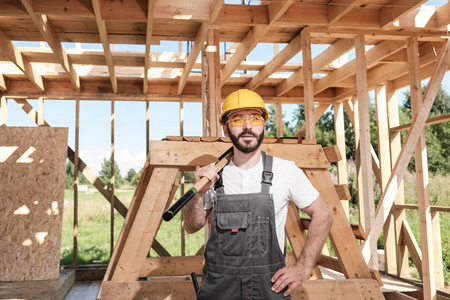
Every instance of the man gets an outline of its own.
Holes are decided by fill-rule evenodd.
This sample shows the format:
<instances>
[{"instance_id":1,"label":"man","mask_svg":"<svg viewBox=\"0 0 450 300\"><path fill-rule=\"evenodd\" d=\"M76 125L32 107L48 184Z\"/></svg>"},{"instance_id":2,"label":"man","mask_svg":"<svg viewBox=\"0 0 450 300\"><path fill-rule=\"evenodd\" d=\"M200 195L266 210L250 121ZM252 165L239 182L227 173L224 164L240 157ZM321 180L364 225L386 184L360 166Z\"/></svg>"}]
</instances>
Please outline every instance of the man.
<instances>
[{"instance_id":1,"label":"man","mask_svg":"<svg viewBox=\"0 0 450 300\"><path fill-rule=\"evenodd\" d=\"M261 97L252 91L242 89L230 94L224 101L220 120L225 136L229 136L233 144L234 155L228 164L217 175L213 165L206 166L197 170L194 181L198 181L200 177L207 177L209 181L185 207L184 227L188 233L194 233L204 226L209 215L214 210L210 236L205 251L205 264L202 283L197 295L198 299L290 299L291 292L307 278L325 242L332 223L332 218L328 207L302 171L292 162L267 155L259 149L265 134L265 122L268 118L268 112ZM285 265L285 226L289 201L293 202L311 217L311 221L306 244L296 264L292 265Z\"/></svg>"}]
</instances>

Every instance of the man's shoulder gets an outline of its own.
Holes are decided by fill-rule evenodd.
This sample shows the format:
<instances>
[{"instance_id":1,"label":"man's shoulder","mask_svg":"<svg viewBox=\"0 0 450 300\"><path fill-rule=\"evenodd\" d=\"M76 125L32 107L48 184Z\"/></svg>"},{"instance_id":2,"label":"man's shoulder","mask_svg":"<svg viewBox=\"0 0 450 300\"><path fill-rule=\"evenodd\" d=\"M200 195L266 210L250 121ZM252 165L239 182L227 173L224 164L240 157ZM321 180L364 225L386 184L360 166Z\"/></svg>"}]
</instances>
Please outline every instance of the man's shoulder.
<instances>
[{"instance_id":1,"label":"man's shoulder","mask_svg":"<svg viewBox=\"0 0 450 300\"><path fill-rule=\"evenodd\" d=\"M284 168L288 168L296 166L294 161L289 160L285 159L275 156L273 156L273 164L274 166L278 166Z\"/></svg>"}]
</instances>

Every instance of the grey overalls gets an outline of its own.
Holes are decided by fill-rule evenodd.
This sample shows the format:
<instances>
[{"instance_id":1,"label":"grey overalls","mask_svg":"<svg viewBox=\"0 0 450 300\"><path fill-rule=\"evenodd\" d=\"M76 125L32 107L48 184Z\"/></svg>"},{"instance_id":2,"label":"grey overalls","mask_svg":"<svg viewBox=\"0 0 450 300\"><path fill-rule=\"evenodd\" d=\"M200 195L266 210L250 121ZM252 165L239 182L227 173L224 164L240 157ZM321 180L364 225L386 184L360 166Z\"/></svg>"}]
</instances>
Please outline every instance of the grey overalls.
<instances>
[{"instance_id":1,"label":"grey overalls","mask_svg":"<svg viewBox=\"0 0 450 300\"><path fill-rule=\"evenodd\" d=\"M211 234L206 246L202 284L197 294L198 299L228 300L237 299L252 299L256 300L277 299L290 299L290 297L284 297L283 294L287 288L278 294L270 290L272 286L271 279L275 272L285 266L285 258L279 247L275 226L274 204L272 196L269 192L272 179L272 165L273 157L262 152L264 170L262 175L261 192L252 194L243 194L225 195L220 171L220 179L216 185L217 198L214 203L214 211L211 228Z\"/></svg>"}]
</instances>

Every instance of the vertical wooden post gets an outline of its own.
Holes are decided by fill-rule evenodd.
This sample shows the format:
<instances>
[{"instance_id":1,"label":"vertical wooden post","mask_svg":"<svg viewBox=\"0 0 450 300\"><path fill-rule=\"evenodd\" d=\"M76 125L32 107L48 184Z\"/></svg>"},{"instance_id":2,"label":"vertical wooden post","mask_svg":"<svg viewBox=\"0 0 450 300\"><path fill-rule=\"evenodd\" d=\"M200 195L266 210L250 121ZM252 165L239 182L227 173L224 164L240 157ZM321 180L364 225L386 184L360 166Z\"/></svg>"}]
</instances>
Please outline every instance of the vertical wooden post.
<instances>
[{"instance_id":1,"label":"vertical wooden post","mask_svg":"<svg viewBox=\"0 0 450 300\"><path fill-rule=\"evenodd\" d=\"M427 153L425 139L425 132L422 128L415 150L415 155L418 205L420 225L420 234L422 257L422 277L424 289L423 292L425 300L434 299L437 297L436 290L435 269L432 229L431 212L429 193L429 183L427 161ZM407 54L409 71L410 87L410 93L412 113L413 120L417 117L422 106L423 100L421 89L420 73L419 50L417 37L413 37L407 40Z\"/></svg>"},{"instance_id":2,"label":"vertical wooden post","mask_svg":"<svg viewBox=\"0 0 450 300\"><path fill-rule=\"evenodd\" d=\"M443 271L442 248L442 243L440 230L439 211L435 211L431 213L432 223L432 232L434 241L440 241L435 243L434 248L435 269L435 273L436 287L439 288L445 288L444 276Z\"/></svg>"},{"instance_id":3,"label":"vertical wooden post","mask_svg":"<svg viewBox=\"0 0 450 300\"><path fill-rule=\"evenodd\" d=\"M149 100L146 100L146 154L147 156L150 150L150 113Z\"/></svg>"},{"instance_id":4,"label":"vertical wooden post","mask_svg":"<svg viewBox=\"0 0 450 300\"><path fill-rule=\"evenodd\" d=\"M364 219L361 221L366 232L370 231L375 218L375 209L373 189L371 148L370 133L369 102L368 95L367 74L367 70L365 50L365 40L364 35L358 35L355 39L356 71L357 93L359 112L360 141L359 150L361 165L361 176L357 176L362 180L363 189L362 194L364 198L359 201L364 203ZM374 269L378 268L377 252L374 251L371 258L372 261L370 265ZM366 243L370 243L369 247L373 250L376 250L377 245L368 240Z\"/></svg>"},{"instance_id":5,"label":"vertical wooden post","mask_svg":"<svg viewBox=\"0 0 450 300\"><path fill-rule=\"evenodd\" d=\"M407 277L409 273L408 258L408 252L407 248L403 242L402 225L405 218L405 210L392 210L394 219L396 251L396 254L392 256L390 254L386 258L387 268L386 272L402 277ZM392 81L388 81L386 84L386 93L388 113L389 128L395 127L399 125L399 108L397 94ZM401 140L399 132L390 132L389 141L390 139L391 159L391 167L394 166L399 156L401 148ZM403 180L401 180L395 202L397 204L404 204L404 193Z\"/></svg>"},{"instance_id":6,"label":"vertical wooden post","mask_svg":"<svg viewBox=\"0 0 450 300\"><path fill-rule=\"evenodd\" d=\"M44 126L44 101L43 97L39 97L38 100L38 118L37 122L38 126Z\"/></svg>"},{"instance_id":7,"label":"vertical wooden post","mask_svg":"<svg viewBox=\"0 0 450 300\"><path fill-rule=\"evenodd\" d=\"M343 159L337 162L337 170L338 184L348 184L347 165L346 153L345 136L343 104L341 103L335 103L334 106L334 125L336 141L336 145L337 145ZM347 218L349 217L349 205L348 201L341 201Z\"/></svg>"},{"instance_id":8,"label":"vertical wooden post","mask_svg":"<svg viewBox=\"0 0 450 300\"><path fill-rule=\"evenodd\" d=\"M75 140L74 163L74 215L73 220L74 224L73 229L73 266L77 268L78 262L78 220L78 186L79 182L78 173L78 168L79 158L78 160L79 152L79 135L80 105L80 101L78 97L76 100L75 133Z\"/></svg>"},{"instance_id":9,"label":"vertical wooden post","mask_svg":"<svg viewBox=\"0 0 450 300\"><path fill-rule=\"evenodd\" d=\"M378 147L378 155L380 163L380 177L381 181L379 183L382 191L384 191L390 175L391 169L389 135L386 94L386 85L375 86L375 101L377 125ZM384 240L385 270L389 273L393 273L393 268L396 269L395 250L395 232L393 216L391 214L384 225Z\"/></svg>"},{"instance_id":10,"label":"vertical wooden post","mask_svg":"<svg viewBox=\"0 0 450 300\"><path fill-rule=\"evenodd\" d=\"M401 150L399 157L396 162L386 188L377 207L376 216L374 223L371 230L368 235L367 239L376 242L381 232L384 223L392 208L402 178L410 160L413 152L420 138L420 134L424 127L443 78L450 64L450 40L448 40L443 50L439 56L438 60L423 97L423 104L417 117L413 119L412 123ZM370 244L367 243L363 245L362 253L367 262L370 258L372 249L370 248Z\"/></svg>"},{"instance_id":11,"label":"vertical wooden post","mask_svg":"<svg viewBox=\"0 0 450 300\"><path fill-rule=\"evenodd\" d=\"M209 25L206 44L202 50L202 91L203 113L203 136L221 136L221 129L218 120L220 113L221 94L220 75L220 62L219 39L219 29L214 25Z\"/></svg>"},{"instance_id":12,"label":"vertical wooden post","mask_svg":"<svg viewBox=\"0 0 450 300\"><path fill-rule=\"evenodd\" d=\"M182 224L183 224L184 216L184 209L182 209L181 212L181 220L180 224L181 236L181 255L185 257L185 239L186 233ZM184 103L182 99L180 101L180 136L184 136ZM180 172L181 177L180 184L181 182L180 189L180 195L183 195L185 192L185 180L184 171Z\"/></svg>"},{"instance_id":13,"label":"vertical wooden post","mask_svg":"<svg viewBox=\"0 0 450 300\"><path fill-rule=\"evenodd\" d=\"M2 96L0 100L1 113L0 122L0 126L6 126L7 124L7 98L3 96Z\"/></svg>"},{"instance_id":14,"label":"vertical wooden post","mask_svg":"<svg viewBox=\"0 0 450 300\"><path fill-rule=\"evenodd\" d=\"M280 102L276 104L276 123L277 133L277 137L283 137L283 128L282 111L282 105Z\"/></svg>"},{"instance_id":15,"label":"vertical wooden post","mask_svg":"<svg viewBox=\"0 0 450 300\"><path fill-rule=\"evenodd\" d=\"M304 93L305 120L305 140L316 140L315 131L314 108L314 97L312 77L312 71L311 48L311 39L310 35L311 31L310 27L305 27L301 32L301 44L303 65Z\"/></svg>"},{"instance_id":16,"label":"vertical wooden post","mask_svg":"<svg viewBox=\"0 0 450 300\"><path fill-rule=\"evenodd\" d=\"M114 166L115 162L114 157L114 152L115 140L114 142L115 132L114 126L115 118L115 102L113 98L111 101L111 156L110 160L111 166L110 173L111 171L110 186L111 193L110 204L111 204L110 209L110 217L111 221L110 226L110 249L111 257L114 249L114 205L115 199L114 195L115 181L115 170Z\"/></svg>"}]
</instances>

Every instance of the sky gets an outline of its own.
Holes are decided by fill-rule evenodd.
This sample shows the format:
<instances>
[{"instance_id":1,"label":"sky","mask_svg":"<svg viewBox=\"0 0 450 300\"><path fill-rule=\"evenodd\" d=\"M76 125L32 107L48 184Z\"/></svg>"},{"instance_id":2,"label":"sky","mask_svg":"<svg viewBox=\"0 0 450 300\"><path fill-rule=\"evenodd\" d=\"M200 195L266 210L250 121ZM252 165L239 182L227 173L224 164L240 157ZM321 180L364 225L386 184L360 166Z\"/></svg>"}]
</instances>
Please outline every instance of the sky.
<instances>
[{"instance_id":1,"label":"sky","mask_svg":"<svg viewBox=\"0 0 450 300\"><path fill-rule=\"evenodd\" d=\"M146 113L145 102L129 101L115 101L115 159L124 177L131 168L138 171L144 166L146 155L146 145L145 141L146 129ZM110 120L111 106L110 101L80 101L80 158L97 174L101 168L101 164L105 158L109 159L111 151L111 133ZM180 136L180 121L179 102L150 102L150 140L160 140L168 136ZM53 127L69 127L69 145L74 150L75 140L75 100L45 100L44 119ZM184 136L202 136L202 108L201 103L189 103L184 103ZM36 126L14 100L8 99L8 126ZM267 57L264 53L273 53L273 44L259 44L248 57L250 61L268 61L272 57ZM163 42L159 45L152 46L151 50L157 52L178 52L178 42ZM284 115L284 121L293 121L293 112L297 105L291 104L284 104L282 108ZM115 50L137 50L142 51L145 48L134 45L115 45ZM445 90L450 94L450 72L447 73L442 84ZM312 50L313 58L329 45L313 45ZM101 45L95 44L82 44L82 49L101 49ZM406 89L398 90L398 98L400 105L404 98L403 93ZM428 1L427 5L442 5L444 0ZM301 53L292 58L290 62L301 63ZM38 43L14 43L18 46L38 46ZM37 110L38 106L37 100L29 100L30 104ZM75 45L64 43L64 47L69 48ZM351 59L353 54L349 52L349 59ZM280 45L280 50L286 45ZM187 47L184 42L183 47Z\"/></svg>"}]
</instances>

